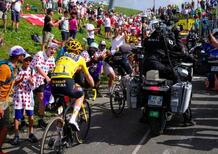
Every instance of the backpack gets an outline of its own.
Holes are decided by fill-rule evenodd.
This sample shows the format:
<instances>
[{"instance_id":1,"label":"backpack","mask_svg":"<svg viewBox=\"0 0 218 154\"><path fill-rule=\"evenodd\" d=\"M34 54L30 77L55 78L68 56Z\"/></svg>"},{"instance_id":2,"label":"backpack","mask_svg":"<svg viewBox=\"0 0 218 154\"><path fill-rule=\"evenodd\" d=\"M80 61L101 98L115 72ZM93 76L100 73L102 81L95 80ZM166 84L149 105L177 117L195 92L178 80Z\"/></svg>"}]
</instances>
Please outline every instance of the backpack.
<instances>
[{"instance_id":1,"label":"backpack","mask_svg":"<svg viewBox=\"0 0 218 154\"><path fill-rule=\"evenodd\" d=\"M31 39L35 42L40 42L40 39L38 34L36 33L31 35Z\"/></svg>"},{"instance_id":2,"label":"backpack","mask_svg":"<svg viewBox=\"0 0 218 154\"><path fill-rule=\"evenodd\" d=\"M14 69L11 62L7 60L0 60L0 66L3 64L5 64L9 66L11 72L11 76L3 82L3 85L6 84L10 83L14 78Z\"/></svg>"}]
</instances>

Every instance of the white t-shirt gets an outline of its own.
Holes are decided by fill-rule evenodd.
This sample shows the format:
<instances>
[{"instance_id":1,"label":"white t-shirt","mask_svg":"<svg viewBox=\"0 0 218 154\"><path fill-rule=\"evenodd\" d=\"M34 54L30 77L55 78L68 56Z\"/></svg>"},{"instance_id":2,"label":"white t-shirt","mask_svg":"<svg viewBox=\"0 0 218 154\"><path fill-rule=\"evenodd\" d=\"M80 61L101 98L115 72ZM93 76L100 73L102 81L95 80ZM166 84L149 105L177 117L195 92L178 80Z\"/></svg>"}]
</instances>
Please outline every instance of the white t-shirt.
<instances>
[{"instance_id":1,"label":"white t-shirt","mask_svg":"<svg viewBox=\"0 0 218 154\"><path fill-rule=\"evenodd\" d=\"M87 23L86 28L88 32L87 34L89 35L86 37L93 39L94 39L94 30L95 28L93 24L88 24Z\"/></svg>"},{"instance_id":2,"label":"white t-shirt","mask_svg":"<svg viewBox=\"0 0 218 154\"><path fill-rule=\"evenodd\" d=\"M69 1L70 0L63 0L63 4L66 5L68 5Z\"/></svg>"},{"instance_id":3,"label":"white t-shirt","mask_svg":"<svg viewBox=\"0 0 218 154\"><path fill-rule=\"evenodd\" d=\"M68 18L64 17L61 18L62 22L61 31L64 31L69 32L69 22Z\"/></svg>"},{"instance_id":4,"label":"white t-shirt","mask_svg":"<svg viewBox=\"0 0 218 154\"><path fill-rule=\"evenodd\" d=\"M17 11L18 12L22 11L21 10L21 1L16 2L13 6L13 9Z\"/></svg>"},{"instance_id":5,"label":"white t-shirt","mask_svg":"<svg viewBox=\"0 0 218 154\"><path fill-rule=\"evenodd\" d=\"M125 44L125 36L123 33L122 35L118 35L117 37L112 40L111 49L112 56L116 51L121 45Z\"/></svg>"},{"instance_id":6,"label":"white t-shirt","mask_svg":"<svg viewBox=\"0 0 218 154\"><path fill-rule=\"evenodd\" d=\"M105 27L111 27L111 22L110 18L105 18Z\"/></svg>"}]
</instances>

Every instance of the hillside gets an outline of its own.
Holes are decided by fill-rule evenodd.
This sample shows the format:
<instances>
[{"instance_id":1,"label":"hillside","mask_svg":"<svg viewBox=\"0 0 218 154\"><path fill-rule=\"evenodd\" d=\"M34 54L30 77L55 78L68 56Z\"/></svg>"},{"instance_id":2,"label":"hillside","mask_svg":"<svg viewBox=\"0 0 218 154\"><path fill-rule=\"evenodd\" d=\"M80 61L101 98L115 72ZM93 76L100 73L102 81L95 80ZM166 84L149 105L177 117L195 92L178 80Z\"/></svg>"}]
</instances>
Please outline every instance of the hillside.
<instances>
[{"instance_id":1,"label":"hillside","mask_svg":"<svg viewBox=\"0 0 218 154\"><path fill-rule=\"evenodd\" d=\"M40 50L40 44L32 42L31 35L35 33L42 35L42 27L38 26L34 26L27 22L22 18L20 18L20 28L18 32L12 32L11 29L11 14L12 13L8 12L7 26L7 30L4 34L3 31L2 20L0 23L0 36L4 38L4 43L0 48L0 59L7 58L8 54L8 49L13 46L16 45L20 45L30 52L30 53L34 53ZM23 13L42 14L40 0L25 0L25 2L23 6ZM118 7L120 8L114 8L117 12L125 14L129 16L132 15L139 13L141 11L135 10L134 10ZM38 8L38 12L32 11L27 11L26 12L25 7L28 3L29 4ZM54 37L60 40L61 38L60 32L58 28L53 28L53 34L56 36ZM79 41L83 42L82 39L87 36L85 32L82 33L78 33L77 38ZM104 39L104 35L98 35L95 37L97 42L98 42L103 39ZM54 17L54 19L58 19L60 15L56 13ZM108 47L110 43L107 39L107 41Z\"/></svg>"}]
</instances>

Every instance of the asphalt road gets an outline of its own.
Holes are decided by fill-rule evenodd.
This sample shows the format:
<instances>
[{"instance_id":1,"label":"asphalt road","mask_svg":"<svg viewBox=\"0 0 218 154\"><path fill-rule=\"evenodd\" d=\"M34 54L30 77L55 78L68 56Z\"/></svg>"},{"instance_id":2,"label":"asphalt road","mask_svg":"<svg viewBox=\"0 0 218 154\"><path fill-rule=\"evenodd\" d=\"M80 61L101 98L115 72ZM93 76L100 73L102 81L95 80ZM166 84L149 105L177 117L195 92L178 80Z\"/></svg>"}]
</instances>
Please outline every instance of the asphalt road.
<instances>
[{"instance_id":1,"label":"asphalt road","mask_svg":"<svg viewBox=\"0 0 218 154\"><path fill-rule=\"evenodd\" d=\"M73 147L66 150L66 154L181 154L218 154L218 97L216 92L208 91L204 90L204 84L202 79L195 78L193 82L194 88L194 92L192 100L192 109L193 115L196 125L189 127L184 127L181 123L181 119L177 118L168 123L168 127L164 134L156 137L151 137L150 133L150 129L148 125L140 122L139 121L141 114L140 110L132 110L126 109L123 113L121 117L115 119L110 110L108 97L98 98L92 105L92 117L91 128L89 133L87 142ZM12 154L39 153L40 144L31 144L24 138L28 137L26 132L21 134L22 141L20 146L15 147L8 144L4 144L3 149L10 152ZM43 129L36 129L36 134L39 139L42 137ZM12 138L14 136L8 136L8 138Z\"/></svg>"}]
</instances>

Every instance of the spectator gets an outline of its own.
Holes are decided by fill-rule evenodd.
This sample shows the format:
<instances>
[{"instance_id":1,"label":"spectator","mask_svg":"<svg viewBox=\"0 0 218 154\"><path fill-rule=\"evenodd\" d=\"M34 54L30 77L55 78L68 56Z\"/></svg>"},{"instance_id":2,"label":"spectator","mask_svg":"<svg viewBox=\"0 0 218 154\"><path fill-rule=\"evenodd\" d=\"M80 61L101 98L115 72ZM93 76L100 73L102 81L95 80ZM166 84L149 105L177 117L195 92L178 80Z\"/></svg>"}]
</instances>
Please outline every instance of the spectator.
<instances>
[{"instance_id":1,"label":"spectator","mask_svg":"<svg viewBox=\"0 0 218 154\"><path fill-rule=\"evenodd\" d=\"M115 73L112 67L105 61L103 63L103 71L105 74L105 75L109 77L108 84L108 88L110 94L112 91L113 82L114 82L116 75L115 77ZM99 49L98 54L97 52L99 58L104 60L109 54L106 48L106 43L105 41L101 41L99 45ZM96 88L98 85L99 84L96 84Z\"/></svg>"},{"instance_id":2,"label":"spectator","mask_svg":"<svg viewBox=\"0 0 218 154\"><path fill-rule=\"evenodd\" d=\"M129 35L127 40L128 44L134 45L138 45L139 43L139 38L137 34L136 27L131 27L130 30L130 35Z\"/></svg>"},{"instance_id":3,"label":"spectator","mask_svg":"<svg viewBox=\"0 0 218 154\"><path fill-rule=\"evenodd\" d=\"M63 12L62 9L63 0L58 0L58 13L62 14L61 13Z\"/></svg>"},{"instance_id":4,"label":"spectator","mask_svg":"<svg viewBox=\"0 0 218 154\"><path fill-rule=\"evenodd\" d=\"M48 0L47 3L47 9L51 9L51 11L53 7L52 6L52 0Z\"/></svg>"},{"instance_id":5,"label":"spectator","mask_svg":"<svg viewBox=\"0 0 218 154\"><path fill-rule=\"evenodd\" d=\"M24 110L25 112L29 118L29 138L28 138L31 143L34 143L38 141L38 140L33 133L33 122L34 102L32 89L34 88L34 83L33 70L30 66L30 61L31 63L32 57L28 54L26 54L24 59L23 64L18 70L19 70L15 79L15 83L14 90L13 99L15 115L14 122L15 130L15 134L14 139L13 139L9 142L13 145L18 145L19 143L19 127L18 129L19 124L19 120L21 120L22 119L24 115ZM25 101L24 99L25 97Z\"/></svg>"},{"instance_id":6,"label":"spectator","mask_svg":"<svg viewBox=\"0 0 218 154\"><path fill-rule=\"evenodd\" d=\"M44 19L43 35L42 42L42 51L44 51L46 43L47 43L53 40L54 36L51 32L52 31L52 27L57 25L60 23L58 22L54 23L52 20L52 17L54 13L52 10L53 9L48 8L50 9L47 9L47 13Z\"/></svg>"},{"instance_id":7,"label":"spectator","mask_svg":"<svg viewBox=\"0 0 218 154\"><path fill-rule=\"evenodd\" d=\"M70 28L69 26L70 32L70 38L71 36L74 40L76 37L76 35L78 30L78 26L77 13L76 15L73 11L71 14L71 20L69 22Z\"/></svg>"},{"instance_id":8,"label":"spectator","mask_svg":"<svg viewBox=\"0 0 218 154\"><path fill-rule=\"evenodd\" d=\"M47 8L47 4L46 0L41 0L42 8L45 13L46 13Z\"/></svg>"},{"instance_id":9,"label":"spectator","mask_svg":"<svg viewBox=\"0 0 218 154\"><path fill-rule=\"evenodd\" d=\"M35 85L36 89L34 89L34 95L35 93L39 104L38 113L38 114L40 118L38 121L38 126L42 128L46 128L46 124L43 118L44 118L44 113L45 107L43 103L43 93L45 85L45 80L47 84L48 83L50 82L50 78L48 76L48 72L52 70L54 68L55 64L55 58L53 57L56 52L58 46L57 45L57 44L50 42L48 45L47 51L39 51L33 58L32 62L31 63L31 67L36 71L35 78L36 76L36 81Z\"/></svg>"},{"instance_id":10,"label":"spectator","mask_svg":"<svg viewBox=\"0 0 218 154\"><path fill-rule=\"evenodd\" d=\"M68 15L68 11L66 11L68 10L64 11L64 15L61 19L61 26L60 24L61 28L61 31L62 41L64 41L68 40L69 36L69 22Z\"/></svg>"},{"instance_id":11,"label":"spectator","mask_svg":"<svg viewBox=\"0 0 218 154\"><path fill-rule=\"evenodd\" d=\"M97 29L96 29L92 23L93 21L92 17L89 17L89 22L86 26L87 34L87 41L88 45L91 45L92 42L94 42L95 32L99 30Z\"/></svg>"},{"instance_id":12,"label":"spectator","mask_svg":"<svg viewBox=\"0 0 218 154\"><path fill-rule=\"evenodd\" d=\"M126 41L125 41L128 37L127 32L120 27L120 28L115 29L115 35L112 40L111 47L112 56L117 50L118 50L120 46L126 43Z\"/></svg>"},{"instance_id":13,"label":"spectator","mask_svg":"<svg viewBox=\"0 0 218 154\"><path fill-rule=\"evenodd\" d=\"M216 48L218 48L218 42L216 38L214 37L212 33L210 33L209 36L209 43L211 44Z\"/></svg>"},{"instance_id":14,"label":"spectator","mask_svg":"<svg viewBox=\"0 0 218 154\"><path fill-rule=\"evenodd\" d=\"M57 6L58 0L52 0L52 7L53 11L57 11L58 6L57 8Z\"/></svg>"},{"instance_id":15,"label":"spectator","mask_svg":"<svg viewBox=\"0 0 218 154\"><path fill-rule=\"evenodd\" d=\"M105 22L104 20L105 29L105 38L110 38L111 26L111 21L108 14L106 12L105 17Z\"/></svg>"},{"instance_id":16,"label":"spectator","mask_svg":"<svg viewBox=\"0 0 218 154\"><path fill-rule=\"evenodd\" d=\"M66 10L64 11L69 10L69 0L63 0L63 9Z\"/></svg>"},{"instance_id":17,"label":"spectator","mask_svg":"<svg viewBox=\"0 0 218 154\"><path fill-rule=\"evenodd\" d=\"M205 12L203 12L202 15L201 24L202 22L202 34L200 34L204 37L206 37L209 33L209 24L208 19Z\"/></svg>"},{"instance_id":18,"label":"spectator","mask_svg":"<svg viewBox=\"0 0 218 154\"><path fill-rule=\"evenodd\" d=\"M99 15L97 18L97 27L99 30L98 29L98 34L101 34L101 28L103 24L103 21L101 17Z\"/></svg>"},{"instance_id":19,"label":"spectator","mask_svg":"<svg viewBox=\"0 0 218 154\"><path fill-rule=\"evenodd\" d=\"M1 65L0 68L0 154L7 154L3 152L2 152L1 148L6 137L8 130L8 118L6 118L6 114L9 114L7 110L8 102L9 95L14 83L14 76L19 62L22 62L26 53L24 49L20 46L15 46L10 49L9 54L10 57L8 61L7 59L7 63Z\"/></svg>"},{"instance_id":20,"label":"spectator","mask_svg":"<svg viewBox=\"0 0 218 154\"><path fill-rule=\"evenodd\" d=\"M12 27L12 31L14 31L14 27L16 26L16 27L15 31L18 32L19 25L20 15L21 10L22 2L21 0L16 0L16 1L12 3L11 9L11 13Z\"/></svg>"},{"instance_id":21,"label":"spectator","mask_svg":"<svg viewBox=\"0 0 218 154\"><path fill-rule=\"evenodd\" d=\"M6 3L4 1L0 1L0 15L3 21L3 27L5 32L6 30L6 23L7 13L6 15L7 8Z\"/></svg>"}]
</instances>

